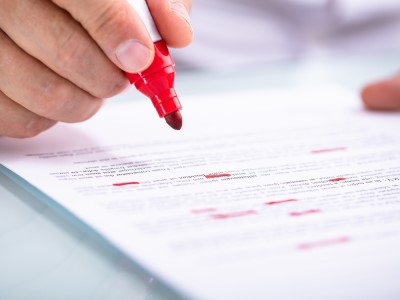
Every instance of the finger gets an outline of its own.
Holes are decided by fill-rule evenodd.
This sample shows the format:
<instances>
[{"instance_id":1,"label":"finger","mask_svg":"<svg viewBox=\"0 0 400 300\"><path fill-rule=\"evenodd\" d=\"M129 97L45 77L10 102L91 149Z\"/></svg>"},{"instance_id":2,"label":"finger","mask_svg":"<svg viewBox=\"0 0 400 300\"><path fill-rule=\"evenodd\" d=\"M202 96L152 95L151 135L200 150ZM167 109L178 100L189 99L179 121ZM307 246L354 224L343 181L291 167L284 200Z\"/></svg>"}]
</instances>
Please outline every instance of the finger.
<instances>
[{"instance_id":1,"label":"finger","mask_svg":"<svg viewBox=\"0 0 400 300\"><path fill-rule=\"evenodd\" d=\"M39 116L19 105L10 99L4 94L0 90L0 136L6 136L16 138L27 138L35 136L40 133L53 126L56 122Z\"/></svg>"},{"instance_id":2,"label":"finger","mask_svg":"<svg viewBox=\"0 0 400 300\"><path fill-rule=\"evenodd\" d=\"M169 46L179 48L184 47L190 44L193 38L193 32L190 20L189 12L191 11L192 4L192 0L171 0L167 1L153 0L148 0L147 2L150 10L160 34Z\"/></svg>"},{"instance_id":3,"label":"finger","mask_svg":"<svg viewBox=\"0 0 400 300\"><path fill-rule=\"evenodd\" d=\"M61 77L45 66L40 62L24 52L0 30L0 71L0 90L10 98L17 102L22 106L36 114L46 118L58 121L71 122L76 122L85 120L93 115L102 106L102 101L92 96L76 86L69 81Z\"/></svg>"},{"instance_id":4,"label":"finger","mask_svg":"<svg viewBox=\"0 0 400 300\"><path fill-rule=\"evenodd\" d=\"M38 59L55 72L91 94L99 98L105 98L113 96L125 88L128 83L124 75L107 57L79 23L74 20L69 14L48 0L5 0L1 2L0 17L0 26L12 40L28 53Z\"/></svg>"},{"instance_id":5,"label":"finger","mask_svg":"<svg viewBox=\"0 0 400 300\"><path fill-rule=\"evenodd\" d=\"M154 57L154 47L146 28L144 24L127 0L88 0L84 1L80 0L51 0L55 3L69 12L86 30L101 48L111 61L119 67L127 72L136 73L145 69L150 65Z\"/></svg>"},{"instance_id":6,"label":"finger","mask_svg":"<svg viewBox=\"0 0 400 300\"><path fill-rule=\"evenodd\" d=\"M373 83L370 84L363 88L361 93L361 97L365 105L368 109L375 110L400 110L400 76L395 76L395 77Z\"/></svg>"}]
</instances>

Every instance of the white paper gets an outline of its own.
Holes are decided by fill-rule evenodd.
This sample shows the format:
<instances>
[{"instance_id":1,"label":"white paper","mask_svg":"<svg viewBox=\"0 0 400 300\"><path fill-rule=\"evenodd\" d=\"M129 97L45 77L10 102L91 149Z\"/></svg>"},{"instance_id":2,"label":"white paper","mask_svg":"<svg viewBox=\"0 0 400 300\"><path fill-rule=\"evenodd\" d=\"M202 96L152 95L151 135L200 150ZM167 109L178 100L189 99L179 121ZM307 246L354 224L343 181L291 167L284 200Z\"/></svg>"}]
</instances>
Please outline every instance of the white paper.
<instances>
[{"instance_id":1,"label":"white paper","mask_svg":"<svg viewBox=\"0 0 400 300\"><path fill-rule=\"evenodd\" d=\"M140 264L173 287L191 298L204 299L395 299L400 296L400 258L400 115L396 113L372 113L364 111L356 94L337 87L316 89L266 90L239 93L209 94L185 99L184 126L181 132L173 131L157 118L148 103L128 101L107 105L93 120L77 125L60 125L36 138L28 140L0 139L0 162L38 188L114 243Z\"/></svg>"}]
</instances>

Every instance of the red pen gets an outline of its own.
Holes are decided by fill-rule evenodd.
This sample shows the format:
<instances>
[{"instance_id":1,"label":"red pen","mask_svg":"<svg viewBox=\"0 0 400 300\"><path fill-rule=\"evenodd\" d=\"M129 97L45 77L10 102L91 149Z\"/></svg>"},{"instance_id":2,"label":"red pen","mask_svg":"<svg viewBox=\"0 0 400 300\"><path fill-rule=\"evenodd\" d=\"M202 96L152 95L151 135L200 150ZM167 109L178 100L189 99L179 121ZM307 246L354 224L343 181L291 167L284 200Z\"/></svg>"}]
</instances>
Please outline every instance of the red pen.
<instances>
[{"instance_id":1,"label":"red pen","mask_svg":"<svg viewBox=\"0 0 400 300\"><path fill-rule=\"evenodd\" d=\"M145 25L154 43L155 55L153 63L145 70L136 74L126 73L131 84L134 84L137 89L151 100L160 118L165 118L166 121L173 129L180 130L182 126L181 106L174 88L174 79L175 77L174 62L165 43L162 39L153 20L145 0L129 0L129 1L141 18Z\"/></svg>"}]
</instances>

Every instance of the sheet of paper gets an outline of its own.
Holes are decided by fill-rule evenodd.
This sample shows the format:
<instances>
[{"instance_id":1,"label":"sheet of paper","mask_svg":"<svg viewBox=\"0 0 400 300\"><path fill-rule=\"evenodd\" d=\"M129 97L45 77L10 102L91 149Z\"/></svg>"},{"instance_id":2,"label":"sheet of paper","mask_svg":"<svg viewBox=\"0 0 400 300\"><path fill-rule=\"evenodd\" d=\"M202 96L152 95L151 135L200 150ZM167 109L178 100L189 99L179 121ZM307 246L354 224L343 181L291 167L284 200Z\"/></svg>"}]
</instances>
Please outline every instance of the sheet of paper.
<instances>
[{"instance_id":1,"label":"sheet of paper","mask_svg":"<svg viewBox=\"0 0 400 300\"><path fill-rule=\"evenodd\" d=\"M184 129L180 132L173 132L162 120L158 121L149 103L145 101L123 101L108 105L90 121L75 125L61 124L36 138L27 140L0 139L0 162L7 168L24 178L123 250L138 263L187 297L201 299L392 299L400 297L400 258L400 115L395 113L372 113L364 111L356 94L337 87L307 89L246 91L241 93L211 94L189 97L184 102Z\"/></svg>"}]
</instances>

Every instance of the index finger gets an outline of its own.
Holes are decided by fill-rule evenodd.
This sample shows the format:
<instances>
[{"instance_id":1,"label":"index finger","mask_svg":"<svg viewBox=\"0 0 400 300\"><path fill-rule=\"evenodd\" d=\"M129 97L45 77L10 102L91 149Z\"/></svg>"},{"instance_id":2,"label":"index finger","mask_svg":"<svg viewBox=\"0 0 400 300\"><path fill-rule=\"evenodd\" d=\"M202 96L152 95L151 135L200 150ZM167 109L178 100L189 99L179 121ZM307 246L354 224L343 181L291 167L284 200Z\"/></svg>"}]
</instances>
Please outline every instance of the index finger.
<instances>
[{"instance_id":1,"label":"index finger","mask_svg":"<svg viewBox=\"0 0 400 300\"><path fill-rule=\"evenodd\" d=\"M400 111L400 76L398 75L393 77L372 83L369 84L364 87L361 92L361 97L363 101L365 106L369 109L374 110L383 110Z\"/></svg>"}]
</instances>

